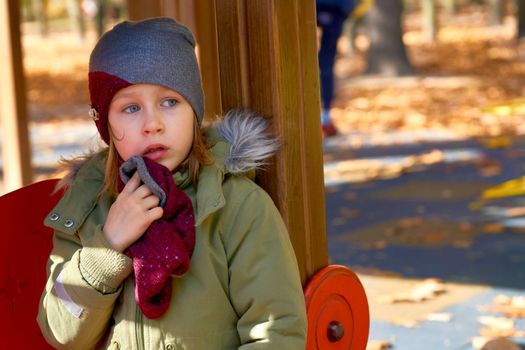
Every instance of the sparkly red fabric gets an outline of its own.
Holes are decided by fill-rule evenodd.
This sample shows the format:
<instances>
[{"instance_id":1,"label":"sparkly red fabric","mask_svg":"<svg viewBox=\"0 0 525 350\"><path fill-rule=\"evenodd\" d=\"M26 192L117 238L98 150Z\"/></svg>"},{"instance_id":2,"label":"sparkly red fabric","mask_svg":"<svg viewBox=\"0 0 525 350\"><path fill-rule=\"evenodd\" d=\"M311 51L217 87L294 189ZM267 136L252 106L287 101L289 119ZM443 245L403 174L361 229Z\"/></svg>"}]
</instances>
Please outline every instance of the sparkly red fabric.
<instances>
[{"instance_id":1,"label":"sparkly red fabric","mask_svg":"<svg viewBox=\"0 0 525 350\"><path fill-rule=\"evenodd\" d=\"M189 268L190 260L195 244L194 212L191 200L186 194L175 185L172 175L168 168L149 159L143 158L149 173L153 179L166 193L166 201L163 216L159 219L153 222L140 239L128 248L126 253L133 261L135 280L135 300L145 316L152 319L162 316L168 308L172 297L172 290L171 275L179 276L184 274ZM124 184L120 179L119 184L119 192L123 189Z\"/></svg>"},{"instance_id":2,"label":"sparkly red fabric","mask_svg":"<svg viewBox=\"0 0 525 350\"><path fill-rule=\"evenodd\" d=\"M110 104L115 94L123 88L124 88L133 84L116 76L100 71L96 71L94 72L90 72L88 76L89 84L89 90L91 103L91 107L97 111L98 115L98 120L95 120L96 125L102 139L109 145L108 113Z\"/></svg>"}]
</instances>

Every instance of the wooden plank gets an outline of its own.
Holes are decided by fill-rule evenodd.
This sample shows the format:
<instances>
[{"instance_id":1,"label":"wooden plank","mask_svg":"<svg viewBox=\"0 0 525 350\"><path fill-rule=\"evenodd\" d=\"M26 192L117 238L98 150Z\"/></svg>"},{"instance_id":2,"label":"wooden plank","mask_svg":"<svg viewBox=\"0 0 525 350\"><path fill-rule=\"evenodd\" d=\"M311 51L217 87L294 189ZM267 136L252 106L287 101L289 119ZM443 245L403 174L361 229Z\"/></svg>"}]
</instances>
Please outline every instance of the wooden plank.
<instances>
[{"instance_id":1,"label":"wooden plank","mask_svg":"<svg viewBox=\"0 0 525 350\"><path fill-rule=\"evenodd\" d=\"M158 0L145 1L143 0L127 0L127 5L128 15L131 20L138 20L147 18L152 17L160 16L162 13L162 2Z\"/></svg>"},{"instance_id":2,"label":"wooden plank","mask_svg":"<svg viewBox=\"0 0 525 350\"><path fill-rule=\"evenodd\" d=\"M303 283L320 268L328 264L325 222L325 213L320 120L319 83L317 61L315 7L313 0L304 1L250 0L240 6L230 1L217 1L217 14L221 72L223 108L238 105L249 106L271 118L274 128L284 142L284 147L271 168L260 177L259 182L270 194L278 206L288 228L300 266ZM234 90L229 94L225 89ZM243 41L239 45L236 40Z\"/></svg>"},{"instance_id":3,"label":"wooden plank","mask_svg":"<svg viewBox=\"0 0 525 350\"><path fill-rule=\"evenodd\" d=\"M218 56L219 56L219 49L217 29L216 10L216 0L200 0L195 2L195 13L199 14L195 17L196 23L195 34L197 38L198 46L198 52L200 68L203 79L203 87L205 95L205 119L212 119L216 116L221 114L223 109L222 105L220 71Z\"/></svg>"},{"instance_id":4,"label":"wooden plank","mask_svg":"<svg viewBox=\"0 0 525 350\"><path fill-rule=\"evenodd\" d=\"M311 276L318 270L328 264L328 257L325 204L324 170L323 165L323 148L322 144L320 112L321 108L320 97L320 86L318 65L317 28L315 1L309 1L305 3L298 1L298 24L299 42L301 55L300 60L300 74L302 78L302 89L304 138L302 142L303 158L304 162L302 170L306 177L305 182L307 186L306 193L307 197L306 206L307 219L310 235L304 238L308 240L305 254L309 257L306 268L307 276Z\"/></svg>"},{"instance_id":5,"label":"wooden plank","mask_svg":"<svg viewBox=\"0 0 525 350\"><path fill-rule=\"evenodd\" d=\"M245 16L244 14L246 3L244 0L216 0L217 41L221 44L218 47L218 58L220 73L221 99L223 110L227 111L233 108L250 106L250 98L249 73L247 65L247 44Z\"/></svg>"},{"instance_id":6,"label":"wooden plank","mask_svg":"<svg viewBox=\"0 0 525 350\"><path fill-rule=\"evenodd\" d=\"M20 39L20 18L18 1L14 0L0 1L0 114L2 129L2 150L4 169L4 191L14 190L32 182L31 156L28 132L28 119L26 101L25 79L23 69L23 58Z\"/></svg>"}]
</instances>

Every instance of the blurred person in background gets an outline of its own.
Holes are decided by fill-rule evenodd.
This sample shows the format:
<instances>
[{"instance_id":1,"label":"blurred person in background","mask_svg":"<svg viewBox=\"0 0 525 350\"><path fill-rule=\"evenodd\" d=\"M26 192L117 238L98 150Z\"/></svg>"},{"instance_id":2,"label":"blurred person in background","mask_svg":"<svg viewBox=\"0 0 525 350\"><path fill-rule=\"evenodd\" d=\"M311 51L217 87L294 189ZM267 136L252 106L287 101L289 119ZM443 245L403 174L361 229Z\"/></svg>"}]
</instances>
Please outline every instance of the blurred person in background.
<instances>
[{"instance_id":1,"label":"blurred person in background","mask_svg":"<svg viewBox=\"0 0 525 350\"><path fill-rule=\"evenodd\" d=\"M330 110L334 92L334 74L333 70L337 51L337 43L342 31L344 22L354 8L354 0L316 0L317 16L317 24L322 30L318 57L320 72L320 79L322 107L321 117L323 137L329 137L337 134L337 130L333 124L330 117Z\"/></svg>"}]
</instances>

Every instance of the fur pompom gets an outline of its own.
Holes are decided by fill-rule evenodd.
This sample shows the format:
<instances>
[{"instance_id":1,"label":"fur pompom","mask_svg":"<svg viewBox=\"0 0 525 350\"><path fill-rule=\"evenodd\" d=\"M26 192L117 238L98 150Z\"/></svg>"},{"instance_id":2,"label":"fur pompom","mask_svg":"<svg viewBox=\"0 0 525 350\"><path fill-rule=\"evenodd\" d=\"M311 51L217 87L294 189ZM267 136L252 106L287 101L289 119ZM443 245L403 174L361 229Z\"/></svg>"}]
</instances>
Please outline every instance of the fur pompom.
<instances>
[{"instance_id":1,"label":"fur pompom","mask_svg":"<svg viewBox=\"0 0 525 350\"><path fill-rule=\"evenodd\" d=\"M274 155L280 149L280 143L277 138L268 132L268 122L264 117L253 111L236 109L228 112L221 121L216 124L215 127L221 136L231 144L230 154L225 161L225 165L229 172L233 174L242 174L254 169L259 169L266 164L266 160Z\"/></svg>"}]
</instances>

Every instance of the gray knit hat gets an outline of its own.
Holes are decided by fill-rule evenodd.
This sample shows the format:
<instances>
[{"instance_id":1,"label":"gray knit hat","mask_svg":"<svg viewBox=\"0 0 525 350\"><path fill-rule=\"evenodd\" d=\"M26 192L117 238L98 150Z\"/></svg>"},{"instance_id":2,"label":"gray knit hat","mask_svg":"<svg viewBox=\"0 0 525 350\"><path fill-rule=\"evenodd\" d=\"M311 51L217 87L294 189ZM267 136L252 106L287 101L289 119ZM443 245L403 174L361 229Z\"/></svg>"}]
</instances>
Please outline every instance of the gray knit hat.
<instances>
[{"instance_id":1,"label":"gray knit hat","mask_svg":"<svg viewBox=\"0 0 525 350\"><path fill-rule=\"evenodd\" d=\"M102 36L91 53L89 65L89 86L91 105L90 115L94 119L102 139L109 144L108 119L109 106L113 97L120 89L135 84L143 83L158 84L174 90L181 94L191 104L200 124L204 113L204 100L200 74L195 53L195 39L189 30L171 18L161 17L135 22L126 21L119 24Z\"/></svg>"}]
</instances>

